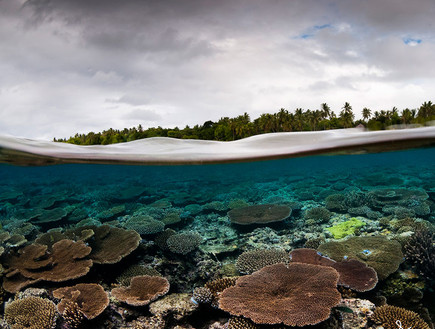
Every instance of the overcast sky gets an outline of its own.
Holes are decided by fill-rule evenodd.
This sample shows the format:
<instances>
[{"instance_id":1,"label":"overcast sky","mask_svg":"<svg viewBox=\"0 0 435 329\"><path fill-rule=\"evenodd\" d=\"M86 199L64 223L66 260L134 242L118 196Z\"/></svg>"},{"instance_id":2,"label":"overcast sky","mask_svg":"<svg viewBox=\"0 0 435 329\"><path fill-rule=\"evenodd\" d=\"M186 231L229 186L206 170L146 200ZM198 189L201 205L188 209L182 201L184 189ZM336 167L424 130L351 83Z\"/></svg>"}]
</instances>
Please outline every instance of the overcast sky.
<instances>
[{"instance_id":1,"label":"overcast sky","mask_svg":"<svg viewBox=\"0 0 435 329\"><path fill-rule=\"evenodd\" d=\"M314 110L326 101L337 114L345 102L349 102L358 117L363 107L369 107L372 111L393 108L418 108L424 101L435 100L435 0L429 0L112 0L0 0L0 134L47 140L111 128L164 126L168 127L201 124L209 119L215 121L224 116L232 117L248 112L253 119L264 113L274 113L283 107L292 112L298 107Z\"/></svg>"}]
</instances>

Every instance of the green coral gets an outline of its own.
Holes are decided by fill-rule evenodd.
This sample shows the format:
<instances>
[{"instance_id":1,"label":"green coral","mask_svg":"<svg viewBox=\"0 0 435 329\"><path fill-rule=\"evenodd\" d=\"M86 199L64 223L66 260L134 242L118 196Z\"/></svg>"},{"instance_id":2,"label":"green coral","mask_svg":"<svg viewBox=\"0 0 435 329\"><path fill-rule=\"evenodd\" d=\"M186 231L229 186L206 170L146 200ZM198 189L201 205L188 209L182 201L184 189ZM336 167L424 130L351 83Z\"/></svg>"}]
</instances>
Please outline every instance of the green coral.
<instances>
[{"instance_id":1,"label":"green coral","mask_svg":"<svg viewBox=\"0 0 435 329\"><path fill-rule=\"evenodd\" d=\"M336 239L340 239L353 234L360 228L366 225L365 224L365 223L360 220L356 218L352 218L349 220L326 228L333 236Z\"/></svg>"}]
</instances>

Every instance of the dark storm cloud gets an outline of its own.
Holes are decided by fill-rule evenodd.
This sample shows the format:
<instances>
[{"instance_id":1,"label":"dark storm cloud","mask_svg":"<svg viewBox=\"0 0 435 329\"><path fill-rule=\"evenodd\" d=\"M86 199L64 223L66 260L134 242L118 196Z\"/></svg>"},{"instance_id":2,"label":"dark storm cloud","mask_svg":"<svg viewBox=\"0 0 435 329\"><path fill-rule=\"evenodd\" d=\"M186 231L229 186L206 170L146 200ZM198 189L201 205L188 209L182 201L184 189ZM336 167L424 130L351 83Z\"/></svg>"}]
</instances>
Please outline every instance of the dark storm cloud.
<instances>
[{"instance_id":1,"label":"dark storm cloud","mask_svg":"<svg viewBox=\"0 0 435 329\"><path fill-rule=\"evenodd\" d=\"M25 131L29 137L63 137L88 130L99 131L110 127L119 128L150 122L160 126L191 125L226 116L234 116L247 111L254 117L264 112L271 112L283 107L293 110L297 107L315 108L325 101L337 109L347 100L356 108L383 106L414 107L426 100L435 88L432 78L435 74L434 52L435 37L434 32L435 2L431 0L406 1L402 0L200 0L22 0L11 1L0 0L0 37L2 44L0 55L0 115L9 118L9 122L0 122L1 131L13 134Z\"/></svg>"}]
</instances>

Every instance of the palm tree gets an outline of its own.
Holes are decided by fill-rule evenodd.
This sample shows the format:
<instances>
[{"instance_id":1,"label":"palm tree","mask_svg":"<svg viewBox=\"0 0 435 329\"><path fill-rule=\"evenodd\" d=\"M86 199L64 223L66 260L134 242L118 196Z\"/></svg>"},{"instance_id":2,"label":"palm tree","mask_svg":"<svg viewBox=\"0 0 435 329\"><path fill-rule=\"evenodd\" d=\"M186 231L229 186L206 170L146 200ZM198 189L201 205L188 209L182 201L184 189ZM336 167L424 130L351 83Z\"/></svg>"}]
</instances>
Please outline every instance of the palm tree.
<instances>
[{"instance_id":1,"label":"palm tree","mask_svg":"<svg viewBox=\"0 0 435 329\"><path fill-rule=\"evenodd\" d=\"M371 116L371 110L366 107L364 107L362 111L363 120L367 121Z\"/></svg>"},{"instance_id":2,"label":"palm tree","mask_svg":"<svg viewBox=\"0 0 435 329\"><path fill-rule=\"evenodd\" d=\"M424 102L420 107L418 111L418 117L427 118L435 114L435 107L430 100L429 102Z\"/></svg>"},{"instance_id":3,"label":"palm tree","mask_svg":"<svg viewBox=\"0 0 435 329\"><path fill-rule=\"evenodd\" d=\"M322 115L322 112L318 110L314 111L307 111L307 112L311 127L311 130L317 130L317 125L321 119Z\"/></svg>"},{"instance_id":4,"label":"palm tree","mask_svg":"<svg viewBox=\"0 0 435 329\"><path fill-rule=\"evenodd\" d=\"M339 116L343 123L344 128L348 128L352 126L353 124L354 116L355 118L351 105L347 102L346 101Z\"/></svg>"},{"instance_id":5,"label":"palm tree","mask_svg":"<svg viewBox=\"0 0 435 329\"><path fill-rule=\"evenodd\" d=\"M295 112L295 124L298 131L302 131L303 130L304 122L303 123L304 115L303 110L301 108L297 108Z\"/></svg>"},{"instance_id":6,"label":"palm tree","mask_svg":"<svg viewBox=\"0 0 435 329\"><path fill-rule=\"evenodd\" d=\"M331 116L332 112L328 104L326 103L322 103L321 106L322 119L326 119L327 118L331 119Z\"/></svg>"},{"instance_id":7,"label":"palm tree","mask_svg":"<svg viewBox=\"0 0 435 329\"><path fill-rule=\"evenodd\" d=\"M414 112L407 108L403 110L401 116L401 120L403 124L410 124L415 114L415 110Z\"/></svg>"}]
</instances>

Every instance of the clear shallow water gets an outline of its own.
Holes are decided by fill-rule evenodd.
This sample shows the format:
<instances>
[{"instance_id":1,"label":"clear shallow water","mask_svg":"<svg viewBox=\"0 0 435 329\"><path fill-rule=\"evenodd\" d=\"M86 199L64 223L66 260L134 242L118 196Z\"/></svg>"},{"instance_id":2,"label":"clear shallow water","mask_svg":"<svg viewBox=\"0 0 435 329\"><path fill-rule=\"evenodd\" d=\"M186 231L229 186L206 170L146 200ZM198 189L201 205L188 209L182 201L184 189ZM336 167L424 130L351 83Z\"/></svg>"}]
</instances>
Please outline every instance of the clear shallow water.
<instances>
[{"instance_id":1,"label":"clear shallow water","mask_svg":"<svg viewBox=\"0 0 435 329\"><path fill-rule=\"evenodd\" d=\"M130 228L127 223L131 217L146 215L164 223L176 232L197 232L202 238L200 245L185 255L161 249L155 243L157 234L140 231L142 240L140 249L122 260L119 267L98 268L99 276L92 272L80 281L104 283L108 287L116 281L123 269L133 264L139 264L153 268L169 280L172 293L190 293L194 287L199 286L212 279L223 275L222 268L228 269L243 251L267 248L282 248L287 251L305 246L307 242L322 239L326 241L335 239L327 228L356 217L365 224L355 235L384 235L393 237L402 232L387 223L403 219L403 209L395 212L379 206L370 210L380 213L376 216L350 214L348 209L340 210L330 209L331 218L323 222L309 224L305 214L310 208L325 207L327 197L333 194L349 195L353 193L368 194L376 190L378 194L398 193L403 190L424 192L428 196L422 201L427 207L423 210L411 209L410 215L428 223L435 223L435 147L405 151L359 155L319 156L236 164L165 166L142 166L75 164L35 167L0 165L0 222L3 229L11 234L22 234L30 244L39 234L55 228L70 229L88 224L95 225L108 224L114 227ZM290 217L279 223L243 226L232 224L226 214L233 208L260 204L274 204L287 205L293 209ZM426 296L418 302L433 312L430 301L430 283L421 289ZM3 245L5 249L4 258L13 250L21 248L5 241ZM42 214L60 208L60 215L46 217ZM378 293L385 295L387 289L378 284ZM56 284L56 287L74 284L75 280ZM52 286L51 282L38 282L37 287ZM403 262L399 270L410 270L411 266ZM416 309L415 302L400 306ZM382 217L388 220L380 224Z\"/></svg>"}]
</instances>

